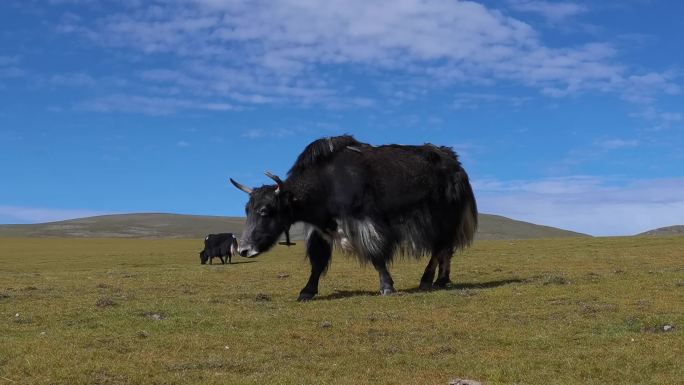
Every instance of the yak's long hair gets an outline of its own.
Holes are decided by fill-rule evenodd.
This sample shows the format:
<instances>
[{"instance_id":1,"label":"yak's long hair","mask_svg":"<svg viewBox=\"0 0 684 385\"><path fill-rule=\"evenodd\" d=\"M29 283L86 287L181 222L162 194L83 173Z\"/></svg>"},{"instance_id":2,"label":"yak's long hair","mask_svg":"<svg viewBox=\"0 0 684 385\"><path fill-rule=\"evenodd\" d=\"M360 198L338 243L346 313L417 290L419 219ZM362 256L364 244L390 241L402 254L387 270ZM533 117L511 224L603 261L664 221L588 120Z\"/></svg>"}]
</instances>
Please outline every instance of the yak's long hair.
<instances>
[{"instance_id":1,"label":"yak's long hair","mask_svg":"<svg viewBox=\"0 0 684 385\"><path fill-rule=\"evenodd\" d=\"M429 144L414 146L393 145L373 146L359 142L350 135L336 137L319 139L309 144L299 156L289 172L288 182L301 177L304 173L316 175L318 183L327 184L327 191L332 191L328 205L336 209L334 220L336 227L333 231L314 227L309 233L316 232L334 242L337 247L355 253L363 263L375 258L391 261L395 253L417 257L442 252L450 252L467 247L472 243L478 222L476 201L468 177L452 148Z\"/></svg>"}]
</instances>

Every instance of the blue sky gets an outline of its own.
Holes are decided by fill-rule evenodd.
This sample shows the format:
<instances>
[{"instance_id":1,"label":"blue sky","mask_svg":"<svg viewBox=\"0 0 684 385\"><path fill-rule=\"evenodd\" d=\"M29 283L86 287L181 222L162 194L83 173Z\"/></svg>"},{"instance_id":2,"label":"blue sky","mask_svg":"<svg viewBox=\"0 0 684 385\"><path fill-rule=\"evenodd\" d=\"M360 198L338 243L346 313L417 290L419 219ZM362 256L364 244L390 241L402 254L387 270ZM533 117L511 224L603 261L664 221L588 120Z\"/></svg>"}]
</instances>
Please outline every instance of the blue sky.
<instances>
[{"instance_id":1,"label":"blue sky","mask_svg":"<svg viewBox=\"0 0 684 385\"><path fill-rule=\"evenodd\" d=\"M471 177L481 211L598 235L623 235L684 222L684 124L683 69L684 3L642 0L594 2L405 0L349 1L121 0L7 0L0 2L0 223L30 223L105 213L162 212L241 216L246 196L226 183L229 176L251 186L267 183L263 170L284 175L302 148L316 138L347 133L372 144L429 142L455 147Z\"/></svg>"}]
</instances>

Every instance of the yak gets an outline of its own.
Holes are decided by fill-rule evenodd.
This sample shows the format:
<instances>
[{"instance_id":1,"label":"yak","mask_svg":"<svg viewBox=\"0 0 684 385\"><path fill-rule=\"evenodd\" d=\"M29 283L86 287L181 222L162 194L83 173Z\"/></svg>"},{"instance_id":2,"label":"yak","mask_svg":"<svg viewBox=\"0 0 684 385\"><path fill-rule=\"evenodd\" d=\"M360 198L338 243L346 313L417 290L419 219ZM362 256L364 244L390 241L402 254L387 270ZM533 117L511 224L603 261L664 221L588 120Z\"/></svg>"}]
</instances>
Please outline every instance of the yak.
<instances>
[{"instance_id":1,"label":"yak","mask_svg":"<svg viewBox=\"0 0 684 385\"><path fill-rule=\"evenodd\" d=\"M306 254L312 267L309 280L299 294L298 301L311 300L318 292L319 279L326 271L331 260L333 246L355 255L363 263L370 262L379 274L381 295L394 293L394 284L387 267L396 254L418 257L430 256L419 285L422 290L451 286L450 267L452 255L472 243L478 222L476 201L466 172L452 148L430 144L418 145L387 145L375 146L360 142L348 135L318 139L309 144L298 157L284 180L269 172L265 174L276 183L252 189L230 179L233 185L250 196L245 208L247 217L238 252L241 256L252 258L270 249L294 222L303 222L307 225Z\"/></svg>"},{"instance_id":2,"label":"yak","mask_svg":"<svg viewBox=\"0 0 684 385\"><path fill-rule=\"evenodd\" d=\"M227 260L230 265L232 255L237 254L238 248L237 238L231 233L220 233L218 234L209 234L205 237L204 244L204 249L199 254L201 264L205 265L208 260L211 265L214 257L218 257L224 265L226 260Z\"/></svg>"}]
</instances>

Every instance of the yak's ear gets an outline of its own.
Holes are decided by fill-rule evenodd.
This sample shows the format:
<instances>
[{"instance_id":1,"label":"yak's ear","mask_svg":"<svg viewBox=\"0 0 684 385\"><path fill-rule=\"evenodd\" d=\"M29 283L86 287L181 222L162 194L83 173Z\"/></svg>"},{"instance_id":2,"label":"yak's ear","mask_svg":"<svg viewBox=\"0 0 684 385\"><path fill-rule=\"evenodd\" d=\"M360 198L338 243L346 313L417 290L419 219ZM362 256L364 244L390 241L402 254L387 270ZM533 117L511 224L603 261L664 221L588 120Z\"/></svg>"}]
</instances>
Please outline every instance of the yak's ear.
<instances>
[{"instance_id":1,"label":"yak's ear","mask_svg":"<svg viewBox=\"0 0 684 385\"><path fill-rule=\"evenodd\" d=\"M237 182L231 178L229 178L231 183L237 188L242 191L248 194L251 194L253 191L254 190L241 184Z\"/></svg>"}]
</instances>

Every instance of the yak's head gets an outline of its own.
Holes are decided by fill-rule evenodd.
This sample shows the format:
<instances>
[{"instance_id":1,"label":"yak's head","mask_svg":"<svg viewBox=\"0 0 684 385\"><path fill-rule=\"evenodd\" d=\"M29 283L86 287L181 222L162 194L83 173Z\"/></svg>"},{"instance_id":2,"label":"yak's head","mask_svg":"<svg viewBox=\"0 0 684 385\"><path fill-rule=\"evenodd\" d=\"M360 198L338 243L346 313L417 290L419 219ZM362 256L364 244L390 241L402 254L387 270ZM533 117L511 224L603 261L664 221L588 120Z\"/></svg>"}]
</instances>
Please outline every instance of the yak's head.
<instances>
[{"instance_id":1,"label":"yak's head","mask_svg":"<svg viewBox=\"0 0 684 385\"><path fill-rule=\"evenodd\" d=\"M200 261L202 265L206 264L207 260L209 259L208 256L204 250L199 253L199 255Z\"/></svg>"},{"instance_id":2,"label":"yak's head","mask_svg":"<svg viewBox=\"0 0 684 385\"><path fill-rule=\"evenodd\" d=\"M252 189L230 179L231 183L240 190L249 194L249 200L246 206L246 225L242 235L238 251L241 256L251 258L255 257L259 254L268 250L276 243L280 236L291 224L291 194L285 190L284 183L279 177L267 172L267 176L275 181L277 185L267 185Z\"/></svg>"}]
</instances>

